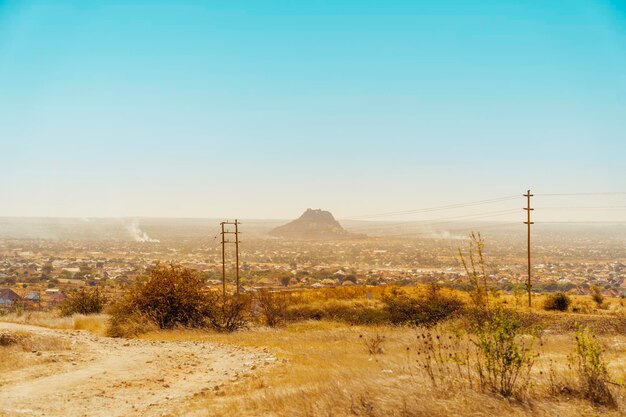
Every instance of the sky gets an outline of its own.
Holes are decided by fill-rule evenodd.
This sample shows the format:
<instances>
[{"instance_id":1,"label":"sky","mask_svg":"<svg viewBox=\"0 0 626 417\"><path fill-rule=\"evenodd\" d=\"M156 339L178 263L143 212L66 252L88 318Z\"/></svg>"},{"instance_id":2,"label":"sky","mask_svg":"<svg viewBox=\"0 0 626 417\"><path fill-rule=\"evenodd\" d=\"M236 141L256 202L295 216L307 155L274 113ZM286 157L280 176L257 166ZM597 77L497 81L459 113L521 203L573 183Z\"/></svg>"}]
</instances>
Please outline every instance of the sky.
<instances>
[{"instance_id":1,"label":"sky","mask_svg":"<svg viewBox=\"0 0 626 417\"><path fill-rule=\"evenodd\" d=\"M535 193L626 192L626 1L606 0L534 1L346 1L66 1L0 1L0 216L295 218L308 207L328 209L341 218L407 210L522 194L530 187ZM557 211L551 219L626 219L626 197L618 195L596 195L572 198L537 200L536 205L595 206L619 207L608 211ZM523 204L521 199L474 211L516 208ZM420 219L422 215L411 214L400 218Z\"/></svg>"}]
</instances>

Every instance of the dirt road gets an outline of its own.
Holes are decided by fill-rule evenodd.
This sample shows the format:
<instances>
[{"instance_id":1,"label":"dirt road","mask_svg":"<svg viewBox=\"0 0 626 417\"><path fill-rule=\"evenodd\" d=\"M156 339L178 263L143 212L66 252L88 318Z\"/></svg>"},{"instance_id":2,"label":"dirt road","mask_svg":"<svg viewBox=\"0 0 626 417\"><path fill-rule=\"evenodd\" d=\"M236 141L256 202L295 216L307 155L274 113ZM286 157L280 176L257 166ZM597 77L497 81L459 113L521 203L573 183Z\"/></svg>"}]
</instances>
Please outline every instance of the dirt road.
<instances>
[{"instance_id":1,"label":"dirt road","mask_svg":"<svg viewBox=\"0 0 626 417\"><path fill-rule=\"evenodd\" d=\"M222 384L230 384L254 372L258 366L270 363L273 359L268 353L223 345L194 342L162 342L116 339L101 337L82 331L64 331L17 324L0 322L0 330L25 332L60 338L68 342L70 350L58 352L29 352L35 355L49 355L42 363L10 371L0 376L0 416L147 416L180 415L176 410L185 400L200 392L210 390L219 395Z\"/></svg>"}]
</instances>

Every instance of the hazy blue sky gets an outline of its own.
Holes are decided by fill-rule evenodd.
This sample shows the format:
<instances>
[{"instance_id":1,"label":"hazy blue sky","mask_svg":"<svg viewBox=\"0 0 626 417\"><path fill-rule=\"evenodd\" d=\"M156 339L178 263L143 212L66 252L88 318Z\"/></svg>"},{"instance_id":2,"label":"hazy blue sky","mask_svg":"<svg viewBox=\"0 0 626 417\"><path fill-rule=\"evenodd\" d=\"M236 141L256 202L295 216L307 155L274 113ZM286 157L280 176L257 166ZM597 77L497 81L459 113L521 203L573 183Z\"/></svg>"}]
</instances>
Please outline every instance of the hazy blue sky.
<instances>
[{"instance_id":1,"label":"hazy blue sky","mask_svg":"<svg viewBox=\"0 0 626 417\"><path fill-rule=\"evenodd\" d=\"M287 218L296 216L307 207L330 209L339 217L415 208L517 194L530 187L539 192L626 191L626 2L605 0L535 1L261 1L0 1L0 216L139 216ZM589 197L579 205L626 204L609 198Z\"/></svg>"}]
</instances>

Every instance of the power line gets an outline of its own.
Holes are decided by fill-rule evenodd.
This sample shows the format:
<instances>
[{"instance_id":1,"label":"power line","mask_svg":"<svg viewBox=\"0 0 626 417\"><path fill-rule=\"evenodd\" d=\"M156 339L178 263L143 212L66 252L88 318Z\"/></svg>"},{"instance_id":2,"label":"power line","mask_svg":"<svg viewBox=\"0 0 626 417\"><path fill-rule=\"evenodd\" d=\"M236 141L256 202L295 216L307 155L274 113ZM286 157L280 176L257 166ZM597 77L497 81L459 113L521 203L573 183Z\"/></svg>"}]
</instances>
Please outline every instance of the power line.
<instances>
[{"instance_id":1,"label":"power line","mask_svg":"<svg viewBox=\"0 0 626 417\"><path fill-rule=\"evenodd\" d=\"M622 209L626 209L626 206L562 206L560 207L539 207L536 209L547 210L577 210L598 209L618 209L616 210Z\"/></svg>"},{"instance_id":2,"label":"power line","mask_svg":"<svg viewBox=\"0 0 626 417\"><path fill-rule=\"evenodd\" d=\"M472 227L466 227L462 228L459 228L439 230L416 232L408 232L398 233L384 234L384 237L407 237L429 235L445 232L451 233L455 233L466 232L472 229ZM478 230L506 227L520 224L517 222L510 222L508 223L500 223L493 225L485 225L477 228Z\"/></svg>"},{"instance_id":3,"label":"power line","mask_svg":"<svg viewBox=\"0 0 626 417\"><path fill-rule=\"evenodd\" d=\"M456 220L470 218L477 218L494 217L516 213L520 209L507 209L505 210L499 210L495 211L449 217L403 222L391 223L387 222L383 224L371 225L363 226L355 228L355 230L368 230L386 227L395 227L400 226L413 227L417 226L418 227L442 223L449 223Z\"/></svg>"},{"instance_id":4,"label":"power line","mask_svg":"<svg viewBox=\"0 0 626 417\"><path fill-rule=\"evenodd\" d=\"M349 219L372 218L394 216L413 214L436 211L453 209L500 202L519 199L519 196L506 196L497 198L461 203L430 207L418 209L373 214L365 215L359 215L341 218L344 219Z\"/></svg>"},{"instance_id":5,"label":"power line","mask_svg":"<svg viewBox=\"0 0 626 417\"><path fill-rule=\"evenodd\" d=\"M603 195L626 195L626 192L583 192L579 193L553 193L535 194L535 196L582 196Z\"/></svg>"},{"instance_id":6,"label":"power line","mask_svg":"<svg viewBox=\"0 0 626 417\"><path fill-rule=\"evenodd\" d=\"M539 224L626 224L626 220L621 220L623 221L539 221L535 223Z\"/></svg>"}]
</instances>

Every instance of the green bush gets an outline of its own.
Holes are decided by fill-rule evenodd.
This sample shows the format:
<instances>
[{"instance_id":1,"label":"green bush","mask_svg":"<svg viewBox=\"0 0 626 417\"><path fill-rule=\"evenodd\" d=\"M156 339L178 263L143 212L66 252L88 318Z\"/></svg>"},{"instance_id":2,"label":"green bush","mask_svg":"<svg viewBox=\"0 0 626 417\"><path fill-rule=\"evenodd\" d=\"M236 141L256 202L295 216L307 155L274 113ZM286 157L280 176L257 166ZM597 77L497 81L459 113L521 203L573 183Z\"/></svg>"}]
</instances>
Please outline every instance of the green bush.
<instances>
[{"instance_id":1,"label":"green bush","mask_svg":"<svg viewBox=\"0 0 626 417\"><path fill-rule=\"evenodd\" d=\"M100 289L96 287L97 288L82 288L68 293L66 298L59 306L61 316L69 316L75 314L97 314L102 312L107 302L106 296L102 293Z\"/></svg>"},{"instance_id":2,"label":"green bush","mask_svg":"<svg viewBox=\"0 0 626 417\"><path fill-rule=\"evenodd\" d=\"M521 394L524 389L528 388L530 381L529 376L536 356L533 352L534 335L530 340L524 343L519 340L521 327L519 322L504 310L500 309L495 311L492 320L485 322L478 330L474 343L477 347L477 355L476 366L481 386L506 397Z\"/></svg>"},{"instance_id":3,"label":"green bush","mask_svg":"<svg viewBox=\"0 0 626 417\"><path fill-rule=\"evenodd\" d=\"M554 310L563 312L568 310L569 306L571 305L571 301L570 297L563 293L559 292L560 293L550 294L546 299L543 306L544 310Z\"/></svg>"},{"instance_id":4,"label":"green bush","mask_svg":"<svg viewBox=\"0 0 626 417\"><path fill-rule=\"evenodd\" d=\"M607 364L602 356L603 349L597 337L587 328L580 326L575 335L576 345L575 354L569 358L577 369L581 391L584 397L596 404L611 407L616 407L616 402L608 386L611 381L609 376Z\"/></svg>"}]
</instances>

